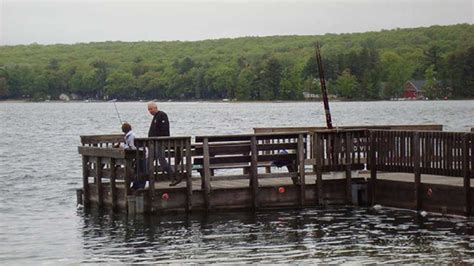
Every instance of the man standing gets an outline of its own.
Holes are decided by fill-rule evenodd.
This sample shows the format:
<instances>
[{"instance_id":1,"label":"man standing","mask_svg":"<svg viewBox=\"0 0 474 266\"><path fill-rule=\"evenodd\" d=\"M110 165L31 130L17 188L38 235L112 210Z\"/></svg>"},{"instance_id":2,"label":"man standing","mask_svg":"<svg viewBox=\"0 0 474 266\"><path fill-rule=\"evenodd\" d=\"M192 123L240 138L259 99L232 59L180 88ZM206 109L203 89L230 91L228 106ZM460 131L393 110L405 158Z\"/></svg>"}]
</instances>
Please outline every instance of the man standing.
<instances>
[{"instance_id":1,"label":"man standing","mask_svg":"<svg viewBox=\"0 0 474 266\"><path fill-rule=\"evenodd\" d=\"M157 137L170 136L169 122L167 114L164 112L159 110L155 102L149 102L147 105L148 111L153 117L149 130L148 137ZM155 149L155 155L163 169L170 177L174 177L170 185L170 186L174 186L181 182L181 178L176 178L174 172L172 168L166 160L166 159L161 148L157 146ZM179 162L179 158L175 162L177 165Z\"/></svg>"},{"instance_id":2,"label":"man standing","mask_svg":"<svg viewBox=\"0 0 474 266\"><path fill-rule=\"evenodd\" d=\"M153 117L153 119L151 123L148 135L148 137L170 136L169 123L168 117L166 113L162 111L159 111L157 105L153 102L149 102L147 106L148 107L148 111Z\"/></svg>"}]
</instances>

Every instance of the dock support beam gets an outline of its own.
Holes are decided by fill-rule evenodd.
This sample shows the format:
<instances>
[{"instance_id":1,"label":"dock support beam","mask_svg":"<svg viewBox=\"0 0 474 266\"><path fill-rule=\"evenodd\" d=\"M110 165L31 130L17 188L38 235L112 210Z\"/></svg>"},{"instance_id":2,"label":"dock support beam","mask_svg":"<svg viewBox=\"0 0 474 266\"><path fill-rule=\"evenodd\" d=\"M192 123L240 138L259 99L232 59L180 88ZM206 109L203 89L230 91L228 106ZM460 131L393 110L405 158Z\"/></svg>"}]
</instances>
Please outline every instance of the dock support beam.
<instances>
[{"instance_id":1,"label":"dock support beam","mask_svg":"<svg viewBox=\"0 0 474 266\"><path fill-rule=\"evenodd\" d=\"M192 210L192 204L193 206L192 199L192 176L191 147L190 139L186 141L186 153L185 151L186 157L186 178L187 198L186 211L189 212Z\"/></svg>"},{"instance_id":2,"label":"dock support beam","mask_svg":"<svg viewBox=\"0 0 474 266\"><path fill-rule=\"evenodd\" d=\"M204 200L207 212L208 211L209 211L211 207L210 200L210 192L211 188L210 183L210 178L211 174L210 167L210 158L209 145L208 138L204 138L203 141L203 164L204 176L202 182L202 187L204 191Z\"/></svg>"},{"instance_id":3,"label":"dock support beam","mask_svg":"<svg viewBox=\"0 0 474 266\"><path fill-rule=\"evenodd\" d=\"M345 142L346 146L345 163L345 168L346 188L346 204L352 204L352 186L351 181L352 183L351 170L351 161L352 143L352 139L353 139L350 132L347 132L346 135Z\"/></svg>"},{"instance_id":4,"label":"dock support beam","mask_svg":"<svg viewBox=\"0 0 474 266\"><path fill-rule=\"evenodd\" d=\"M414 197L415 201L414 203L416 211L420 211L422 207L421 188L421 179L420 158L420 141L419 134L418 132L414 132L412 141L413 157L414 169L413 167L414 175L414 186L415 191L414 192Z\"/></svg>"},{"instance_id":5,"label":"dock support beam","mask_svg":"<svg viewBox=\"0 0 474 266\"><path fill-rule=\"evenodd\" d=\"M474 154L471 154L471 162L469 162L469 147L472 153L474 153L474 138L469 139L470 134L464 134L462 140L462 146L463 152L462 156L463 178L463 183L465 199L465 215L470 217L472 208L471 203L471 191L470 180L473 173L474 163ZM469 164L472 164L470 169ZM470 142L471 147L468 146Z\"/></svg>"},{"instance_id":6,"label":"dock support beam","mask_svg":"<svg viewBox=\"0 0 474 266\"><path fill-rule=\"evenodd\" d=\"M251 136L251 150L250 179L250 183L252 195L252 206L255 211L258 207L258 170L257 168L258 164L258 160L257 141L255 136Z\"/></svg>"},{"instance_id":7,"label":"dock support beam","mask_svg":"<svg viewBox=\"0 0 474 266\"><path fill-rule=\"evenodd\" d=\"M103 206L103 198L102 179L102 162L101 157L96 157L95 164L96 185L97 191L98 202L98 206L101 207Z\"/></svg>"},{"instance_id":8,"label":"dock support beam","mask_svg":"<svg viewBox=\"0 0 474 266\"><path fill-rule=\"evenodd\" d=\"M298 139L298 172L300 183L300 199L299 197L300 202L300 206L303 207L305 204L306 199L305 176L305 168L304 163L305 157L305 153L304 136L301 134L299 134Z\"/></svg>"},{"instance_id":9,"label":"dock support beam","mask_svg":"<svg viewBox=\"0 0 474 266\"><path fill-rule=\"evenodd\" d=\"M370 132L370 177L371 183L370 181L371 187L371 205L375 205L376 203L376 185L377 179L376 154L376 150L377 144L375 132L371 131Z\"/></svg>"},{"instance_id":10,"label":"dock support beam","mask_svg":"<svg viewBox=\"0 0 474 266\"><path fill-rule=\"evenodd\" d=\"M116 179L116 166L115 160L114 158L110 158L110 193L112 209L115 210L117 207Z\"/></svg>"},{"instance_id":11,"label":"dock support beam","mask_svg":"<svg viewBox=\"0 0 474 266\"><path fill-rule=\"evenodd\" d=\"M84 207L89 206L90 202L89 183L88 178L89 180L89 170L88 157L86 156L82 156L82 162L83 182L83 198L84 196L83 205L86 206Z\"/></svg>"},{"instance_id":12,"label":"dock support beam","mask_svg":"<svg viewBox=\"0 0 474 266\"><path fill-rule=\"evenodd\" d=\"M76 193L77 205L84 205L83 202L84 202L83 197L83 190L81 189L76 189Z\"/></svg>"},{"instance_id":13,"label":"dock support beam","mask_svg":"<svg viewBox=\"0 0 474 266\"><path fill-rule=\"evenodd\" d=\"M317 204L320 205L324 204L324 200L322 178L322 174L323 152L323 146L322 139L316 134L314 134L314 144L316 163L316 173L317 179L316 177L317 193Z\"/></svg>"}]
</instances>

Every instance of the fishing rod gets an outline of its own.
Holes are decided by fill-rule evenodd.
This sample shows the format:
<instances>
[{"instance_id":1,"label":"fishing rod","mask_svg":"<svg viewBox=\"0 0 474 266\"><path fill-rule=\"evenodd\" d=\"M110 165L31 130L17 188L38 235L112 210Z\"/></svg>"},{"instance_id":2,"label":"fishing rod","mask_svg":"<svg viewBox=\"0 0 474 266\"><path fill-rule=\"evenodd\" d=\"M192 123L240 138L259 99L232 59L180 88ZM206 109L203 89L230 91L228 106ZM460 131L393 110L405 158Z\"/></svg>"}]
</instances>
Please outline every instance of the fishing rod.
<instances>
[{"instance_id":1,"label":"fishing rod","mask_svg":"<svg viewBox=\"0 0 474 266\"><path fill-rule=\"evenodd\" d=\"M318 65L319 75L319 76L321 87L323 98L324 107L325 111L327 128L329 129L333 129L330 111L328 98L326 85L325 82L323 66L321 57L320 46L319 42L317 43L316 44L316 60Z\"/></svg>"},{"instance_id":2,"label":"fishing rod","mask_svg":"<svg viewBox=\"0 0 474 266\"><path fill-rule=\"evenodd\" d=\"M113 101L114 106L119 120L121 127L123 124L123 123L121 119L120 115L116 106L115 101Z\"/></svg>"}]
</instances>

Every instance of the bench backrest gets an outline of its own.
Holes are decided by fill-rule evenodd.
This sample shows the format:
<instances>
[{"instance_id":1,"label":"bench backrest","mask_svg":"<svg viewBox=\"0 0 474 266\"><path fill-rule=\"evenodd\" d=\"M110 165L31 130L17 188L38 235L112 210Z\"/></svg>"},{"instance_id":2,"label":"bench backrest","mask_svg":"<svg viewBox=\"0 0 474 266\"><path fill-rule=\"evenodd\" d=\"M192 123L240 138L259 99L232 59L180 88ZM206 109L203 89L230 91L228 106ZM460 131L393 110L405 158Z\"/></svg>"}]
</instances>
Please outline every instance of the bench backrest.
<instances>
[{"instance_id":1,"label":"bench backrest","mask_svg":"<svg viewBox=\"0 0 474 266\"><path fill-rule=\"evenodd\" d=\"M222 136L223 135L213 136L196 136L194 164L201 165L204 163L204 157L206 148L210 164L236 164L251 163L252 138L255 138L257 155L257 162L271 162L279 160L296 160L297 156L298 142L298 138L300 134L304 134L304 139L306 142L306 133L280 133L276 134L257 134Z\"/></svg>"}]
</instances>

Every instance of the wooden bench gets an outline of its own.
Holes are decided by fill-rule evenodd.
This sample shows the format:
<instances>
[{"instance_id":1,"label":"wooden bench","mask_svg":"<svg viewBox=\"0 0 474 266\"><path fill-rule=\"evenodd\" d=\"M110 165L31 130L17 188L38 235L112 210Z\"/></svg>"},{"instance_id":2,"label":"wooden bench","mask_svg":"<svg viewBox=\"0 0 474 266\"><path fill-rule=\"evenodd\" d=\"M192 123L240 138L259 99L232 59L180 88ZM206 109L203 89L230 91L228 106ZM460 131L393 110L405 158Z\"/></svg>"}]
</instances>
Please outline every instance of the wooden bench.
<instances>
[{"instance_id":1,"label":"wooden bench","mask_svg":"<svg viewBox=\"0 0 474 266\"><path fill-rule=\"evenodd\" d=\"M219 180L246 179L250 178L250 171L252 166L252 144L255 143L255 167L259 168L279 165L288 167L288 173L262 173L258 174L259 178L284 177L297 178L298 141L299 133L279 133L277 134L257 134L222 136L197 136L194 153L193 168L199 172L203 178L207 169L209 170L209 176L211 180ZM230 174L219 176L215 175L215 170L220 169L243 169L242 174ZM306 140L306 133L304 133L304 140Z\"/></svg>"}]
</instances>

